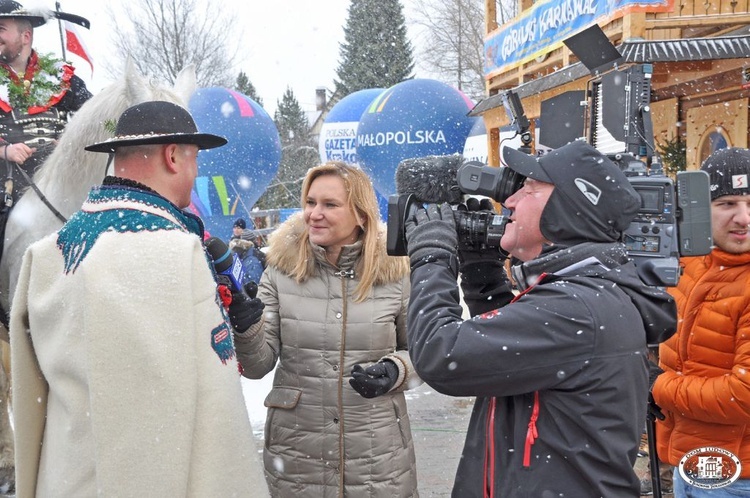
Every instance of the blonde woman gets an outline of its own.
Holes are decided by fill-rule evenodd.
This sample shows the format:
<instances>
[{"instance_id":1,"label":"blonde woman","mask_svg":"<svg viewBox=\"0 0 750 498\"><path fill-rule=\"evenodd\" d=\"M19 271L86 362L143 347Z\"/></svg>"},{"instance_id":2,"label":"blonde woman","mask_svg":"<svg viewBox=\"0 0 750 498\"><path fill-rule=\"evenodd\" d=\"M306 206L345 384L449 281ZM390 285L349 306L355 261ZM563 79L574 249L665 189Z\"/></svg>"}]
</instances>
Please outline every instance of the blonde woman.
<instances>
[{"instance_id":1,"label":"blonde woman","mask_svg":"<svg viewBox=\"0 0 750 498\"><path fill-rule=\"evenodd\" d=\"M274 497L370 496L407 497L418 496L413 444L403 391L420 385L407 351L406 312L409 295L409 259L387 256L385 229L379 218L377 200L368 176L359 168L340 162L331 162L309 169L301 193L303 212L284 223L269 239L268 266L260 282L259 298L266 304L265 321L236 336L236 345L244 376L258 380L276 367L273 387L265 401L268 412L265 429L264 460L267 480Z\"/></svg>"}]
</instances>

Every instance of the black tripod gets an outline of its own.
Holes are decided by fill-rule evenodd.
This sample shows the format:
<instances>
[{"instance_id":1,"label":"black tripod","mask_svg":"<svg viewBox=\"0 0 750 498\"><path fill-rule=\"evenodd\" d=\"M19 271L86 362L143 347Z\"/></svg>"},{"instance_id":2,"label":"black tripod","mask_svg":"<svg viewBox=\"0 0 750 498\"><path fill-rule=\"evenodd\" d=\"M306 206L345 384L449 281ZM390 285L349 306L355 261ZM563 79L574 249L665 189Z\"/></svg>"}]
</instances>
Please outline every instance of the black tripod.
<instances>
[{"instance_id":1,"label":"black tripod","mask_svg":"<svg viewBox=\"0 0 750 498\"><path fill-rule=\"evenodd\" d=\"M652 484L653 494L654 498L662 498L661 484L659 462L656 447L655 417L650 412L647 416L647 434L649 453L649 464Z\"/></svg>"}]
</instances>

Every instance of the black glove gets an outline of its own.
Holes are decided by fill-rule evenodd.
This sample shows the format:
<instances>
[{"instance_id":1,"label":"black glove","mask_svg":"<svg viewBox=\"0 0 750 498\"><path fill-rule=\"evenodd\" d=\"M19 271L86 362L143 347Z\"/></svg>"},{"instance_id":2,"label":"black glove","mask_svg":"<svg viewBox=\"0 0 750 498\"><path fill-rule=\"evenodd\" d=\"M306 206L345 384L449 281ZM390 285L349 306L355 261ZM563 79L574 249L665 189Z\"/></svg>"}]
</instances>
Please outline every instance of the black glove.
<instances>
[{"instance_id":1,"label":"black glove","mask_svg":"<svg viewBox=\"0 0 750 498\"><path fill-rule=\"evenodd\" d=\"M661 409L656 403L653 397L652 392L653 387L658 376L665 372L655 363L651 361L648 362L649 378L648 414L648 417L653 420L654 419L664 420L666 418Z\"/></svg>"},{"instance_id":2,"label":"black glove","mask_svg":"<svg viewBox=\"0 0 750 498\"><path fill-rule=\"evenodd\" d=\"M465 278L470 278L475 276L480 278L492 273L496 270L501 271L505 258L509 255L499 247L488 247L480 248L460 240L458 246L459 270ZM465 203L458 206L458 210L469 213L474 213L480 211L487 211L497 215L491 200L486 198L481 200L471 197Z\"/></svg>"},{"instance_id":3,"label":"black glove","mask_svg":"<svg viewBox=\"0 0 750 498\"><path fill-rule=\"evenodd\" d=\"M412 267L419 266L425 262L443 259L450 261L455 255L458 239L453 211L449 204L427 204L426 206L417 210L414 217L406 220L405 225L408 252Z\"/></svg>"},{"instance_id":4,"label":"black glove","mask_svg":"<svg viewBox=\"0 0 750 498\"><path fill-rule=\"evenodd\" d=\"M461 275L461 286L465 303L471 315L476 315L497 309L509 303L514 297L510 284L503 265L508 254L496 247L489 247L482 244L470 244L462 238L459 242L458 249L459 268ZM460 213L458 217L471 215L476 218L476 212L483 211L493 215L495 211L491 201L487 198L480 201L475 198L468 198L465 205L459 205L457 209Z\"/></svg>"},{"instance_id":5,"label":"black glove","mask_svg":"<svg viewBox=\"0 0 750 498\"><path fill-rule=\"evenodd\" d=\"M244 292L232 291L232 301L228 308L228 312L231 324L235 331L240 333L244 332L261 319L265 305L256 296L258 287L255 282L250 281L244 285Z\"/></svg>"},{"instance_id":6,"label":"black glove","mask_svg":"<svg viewBox=\"0 0 750 498\"><path fill-rule=\"evenodd\" d=\"M399 375L399 371L397 366L394 362L387 360L382 360L364 369L358 364L353 366L349 383L360 395L366 398L373 398L387 393L393 386L397 380Z\"/></svg>"},{"instance_id":7,"label":"black glove","mask_svg":"<svg viewBox=\"0 0 750 498\"><path fill-rule=\"evenodd\" d=\"M663 413L661 409L655 402L652 394L649 392L648 399L648 407L647 416L651 421L656 419L661 420L665 420L666 416Z\"/></svg>"}]
</instances>

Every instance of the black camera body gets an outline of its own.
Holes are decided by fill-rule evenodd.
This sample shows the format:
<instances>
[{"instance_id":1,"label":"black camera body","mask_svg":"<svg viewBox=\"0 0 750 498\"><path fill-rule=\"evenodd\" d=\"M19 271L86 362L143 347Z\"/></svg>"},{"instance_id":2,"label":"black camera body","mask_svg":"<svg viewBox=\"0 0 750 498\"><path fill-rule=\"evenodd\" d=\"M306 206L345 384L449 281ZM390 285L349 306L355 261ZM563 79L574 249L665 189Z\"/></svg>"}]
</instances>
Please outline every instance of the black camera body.
<instances>
[{"instance_id":1,"label":"black camera body","mask_svg":"<svg viewBox=\"0 0 750 498\"><path fill-rule=\"evenodd\" d=\"M469 161L461 164L450 178L440 176L437 180L447 192L441 194L438 189L420 188L428 199L420 199L414 194L397 194L389 196L388 205L387 234L387 254L394 256L406 256L405 221L415 214L417 208L421 207L422 202L437 202L459 198L452 193L456 190L465 195L483 195L501 203L521 187L525 178L509 168L493 168L476 161ZM454 219L461 248L475 251L490 250L500 250L500 242L509 221L508 217L489 210L472 211L461 209L459 201L450 203L454 206ZM461 162L460 156L456 156L455 160Z\"/></svg>"},{"instance_id":2,"label":"black camera body","mask_svg":"<svg viewBox=\"0 0 750 498\"><path fill-rule=\"evenodd\" d=\"M459 242L462 248L474 250L499 250L500 242L508 222L508 217L489 211L470 211L454 209L453 213ZM405 221L414 215L416 211L423 204L412 194L396 194L389 196L388 204L387 235L387 254L393 256L402 256L407 255L407 249L405 235Z\"/></svg>"},{"instance_id":3,"label":"black camera body","mask_svg":"<svg viewBox=\"0 0 750 498\"><path fill-rule=\"evenodd\" d=\"M664 176L640 176L627 178L641 198L641 207L629 226L623 233L622 240L635 264L640 277L646 284L656 286L676 286L679 279L679 257L709 254L712 245L709 184L709 175L703 171L677 172L676 185L671 178Z\"/></svg>"}]
</instances>

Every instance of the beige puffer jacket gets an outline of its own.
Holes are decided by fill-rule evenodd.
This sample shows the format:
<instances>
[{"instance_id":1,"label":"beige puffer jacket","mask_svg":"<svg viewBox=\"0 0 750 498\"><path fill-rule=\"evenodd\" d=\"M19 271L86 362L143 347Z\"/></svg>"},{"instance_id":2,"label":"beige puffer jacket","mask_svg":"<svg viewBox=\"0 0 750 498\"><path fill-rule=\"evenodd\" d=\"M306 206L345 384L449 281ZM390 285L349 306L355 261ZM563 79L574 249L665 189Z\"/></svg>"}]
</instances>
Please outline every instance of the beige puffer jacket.
<instances>
[{"instance_id":1,"label":"beige puffer jacket","mask_svg":"<svg viewBox=\"0 0 750 498\"><path fill-rule=\"evenodd\" d=\"M408 497L417 496L416 466L409 420L403 391L421 384L407 352L406 315L410 285L407 265L402 258L386 257L370 298L355 304L352 294L358 282L356 271L362 242L343 248L337 269L326 261L323 248L315 247L318 275L300 284L290 276L305 226L300 215L285 222L272 236L269 246L269 265L261 280L259 296L265 304L265 334L254 333L258 326L236 336L237 353L246 377L260 379L276 366L273 388L265 400L268 411L265 429L264 460L267 480L273 496L286 497ZM399 366L399 379L388 394L372 399L363 398L348 383L354 364L366 366L387 357ZM381 226L383 247L385 253L385 231ZM344 276L353 270L354 277Z\"/></svg>"}]
</instances>

